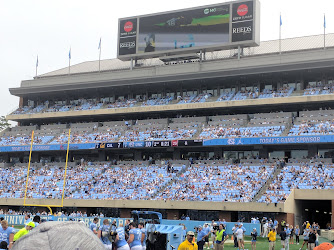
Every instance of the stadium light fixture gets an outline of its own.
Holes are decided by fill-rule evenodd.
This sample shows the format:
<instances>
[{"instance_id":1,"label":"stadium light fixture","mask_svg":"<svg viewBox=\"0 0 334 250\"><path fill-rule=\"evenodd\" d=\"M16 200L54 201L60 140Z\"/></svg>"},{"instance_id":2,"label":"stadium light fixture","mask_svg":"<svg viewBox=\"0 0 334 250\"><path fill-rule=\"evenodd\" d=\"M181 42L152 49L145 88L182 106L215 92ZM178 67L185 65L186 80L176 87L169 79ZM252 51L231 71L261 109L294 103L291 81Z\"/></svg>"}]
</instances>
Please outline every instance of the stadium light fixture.
<instances>
[{"instance_id":1,"label":"stadium light fixture","mask_svg":"<svg viewBox=\"0 0 334 250\"><path fill-rule=\"evenodd\" d=\"M309 211L306 207L305 211Z\"/></svg>"},{"instance_id":2,"label":"stadium light fixture","mask_svg":"<svg viewBox=\"0 0 334 250\"><path fill-rule=\"evenodd\" d=\"M316 213L319 213L319 210L316 210Z\"/></svg>"}]
</instances>

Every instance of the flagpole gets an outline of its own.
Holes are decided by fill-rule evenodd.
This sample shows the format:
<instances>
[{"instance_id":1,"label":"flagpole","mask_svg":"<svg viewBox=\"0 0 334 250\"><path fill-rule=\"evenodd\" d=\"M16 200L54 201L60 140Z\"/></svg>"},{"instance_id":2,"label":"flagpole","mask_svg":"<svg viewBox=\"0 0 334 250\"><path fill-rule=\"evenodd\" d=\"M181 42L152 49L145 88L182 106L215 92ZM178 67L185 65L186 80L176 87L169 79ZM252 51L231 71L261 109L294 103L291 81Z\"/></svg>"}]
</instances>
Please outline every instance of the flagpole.
<instances>
[{"instance_id":1,"label":"flagpole","mask_svg":"<svg viewBox=\"0 0 334 250\"><path fill-rule=\"evenodd\" d=\"M282 24L281 13L280 14L280 20L279 35L279 54L281 54L281 28Z\"/></svg>"},{"instance_id":2,"label":"flagpole","mask_svg":"<svg viewBox=\"0 0 334 250\"><path fill-rule=\"evenodd\" d=\"M100 37L99 50L99 73L100 71L100 67L101 53L101 39Z\"/></svg>"},{"instance_id":3,"label":"flagpole","mask_svg":"<svg viewBox=\"0 0 334 250\"><path fill-rule=\"evenodd\" d=\"M37 55L36 68L36 75L34 76L38 77L37 76L38 70L37 72L38 68L38 57Z\"/></svg>"},{"instance_id":4,"label":"flagpole","mask_svg":"<svg viewBox=\"0 0 334 250\"><path fill-rule=\"evenodd\" d=\"M70 47L69 56L69 69L68 73L70 76L70 68L71 54L71 49Z\"/></svg>"},{"instance_id":5,"label":"flagpole","mask_svg":"<svg viewBox=\"0 0 334 250\"><path fill-rule=\"evenodd\" d=\"M326 48L326 25L325 12L324 14L324 25L323 23L324 29L324 51Z\"/></svg>"}]
</instances>

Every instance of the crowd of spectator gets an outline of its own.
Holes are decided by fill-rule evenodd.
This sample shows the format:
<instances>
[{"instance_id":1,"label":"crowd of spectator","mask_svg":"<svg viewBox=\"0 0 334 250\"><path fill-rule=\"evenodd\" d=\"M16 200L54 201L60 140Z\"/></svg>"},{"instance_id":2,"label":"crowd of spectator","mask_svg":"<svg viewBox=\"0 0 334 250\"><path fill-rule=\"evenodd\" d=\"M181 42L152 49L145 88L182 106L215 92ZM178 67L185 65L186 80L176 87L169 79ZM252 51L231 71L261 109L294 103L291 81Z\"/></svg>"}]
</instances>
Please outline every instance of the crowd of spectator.
<instances>
[{"instance_id":1,"label":"crowd of spectator","mask_svg":"<svg viewBox=\"0 0 334 250\"><path fill-rule=\"evenodd\" d=\"M144 100L141 106L150 106L165 105L169 104L174 98L171 96L168 96L164 97L152 97L145 101Z\"/></svg>"},{"instance_id":2,"label":"crowd of spectator","mask_svg":"<svg viewBox=\"0 0 334 250\"><path fill-rule=\"evenodd\" d=\"M265 193L259 200L259 202L273 203L282 202L286 200L290 193L292 189L334 189L334 165L318 163L316 164L300 163L302 164L286 165L269 186Z\"/></svg>"},{"instance_id":3,"label":"crowd of spectator","mask_svg":"<svg viewBox=\"0 0 334 250\"><path fill-rule=\"evenodd\" d=\"M26 145L31 143L31 135L26 135L22 136L18 135L20 136L8 136L0 137L0 146L15 145ZM45 144L51 141L54 137L55 136L34 136L34 144Z\"/></svg>"},{"instance_id":4,"label":"crowd of spectator","mask_svg":"<svg viewBox=\"0 0 334 250\"><path fill-rule=\"evenodd\" d=\"M268 89L264 89L260 94L258 97L260 99L267 98L271 98L286 97L290 96L294 90L294 88L292 87L283 87L276 90Z\"/></svg>"},{"instance_id":5,"label":"crowd of spectator","mask_svg":"<svg viewBox=\"0 0 334 250\"><path fill-rule=\"evenodd\" d=\"M139 199L146 200L150 199L156 192L173 178L176 176L176 172L168 172L166 166L138 166L136 165L131 167L125 166L119 166L106 169L100 174L94 177L92 181L82 183L77 186L77 192L67 198L84 199L114 199L135 200Z\"/></svg>"},{"instance_id":6,"label":"crowd of spectator","mask_svg":"<svg viewBox=\"0 0 334 250\"><path fill-rule=\"evenodd\" d=\"M330 94L334 92L334 83L327 83L317 82L316 84L312 85L308 85L306 89L304 91L303 95L317 95Z\"/></svg>"},{"instance_id":7,"label":"crowd of spectator","mask_svg":"<svg viewBox=\"0 0 334 250\"><path fill-rule=\"evenodd\" d=\"M195 201L214 201L219 202L224 201L237 202L249 202L263 185L273 171L274 167L270 166L260 166L232 165L215 166L203 164L198 165L196 164L186 169L188 170L177 179L174 179L170 185L155 198L159 200L172 200Z\"/></svg>"},{"instance_id":8,"label":"crowd of spectator","mask_svg":"<svg viewBox=\"0 0 334 250\"><path fill-rule=\"evenodd\" d=\"M304 135L324 135L333 134L334 132L334 119L328 119L330 120L314 121L307 121L303 122L300 124L296 124L291 128L289 134L287 135L295 135L299 136Z\"/></svg>"},{"instance_id":9,"label":"crowd of spectator","mask_svg":"<svg viewBox=\"0 0 334 250\"><path fill-rule=\"evenodd\" d=\"M181 164L173 166L164 160L160 165L132 162L113 165L106 163L91 163L90 165L80 164L76 166L68 166L67 170L64 194L65 199L102 199L147 200L151 199L160 200L207 201L220 202L224 201L233 202L247 202L252 201L257 193L270 178L276 168L274 164L255 164L249 165L244 163L236 164L195 163L187 167ZM259 198L258 202L274 203L286 201L292 189L334 189L334 165L321 163L295 163L284 166L281 171L269 185L264 194ZM41 167L30 167L26 197L38 199L61 199L63 191L65 167L60 164L47 164ZM27 175L27 166L17 167L0 168L0 198L24 198Z\"/></svg>"},{"instance_id":10,"label":"crowd of spectator","mask_svg":"<svg viewBox=\"0 0 334 250\"><path fill-rule=\"evenodd\" d=\"M178 101L174 103L182 104L189 103L197 103L206 102L212 95L211 93L185 94L178 95L176 98L173 95L168 95L160 97L155 96L141 96L134 98L130 98L120 97L115 99L111 98L101 98L99 99L95 98L89 99L81 98L79 99L53 103L47 100L41 103L33 104L30 103L15 110L12 114L16 115L25 114L30 114L50 112L61 112L72 111L89 110L104 109L125 108L132 107L136 105L143 106L147 106L166 105L171 103L175 99ZM287 87L283 87L276 90L272 90L264 89L262 92L256 87L251 90L229 91L222 91L216 101L240 100L262 98L268 98L285 97L290 96L294 89ZM333 85L327 85L323 87L323 94L333 93ZM303 95L308 95L310 91L306 89Z\"/></svg>"},{"instance_id":11,"label":"crowd of spectator","mask_svg":"<svg viewBox=\"0 0 334 250\"><path fill-rule=\"evenodd\" d=\"M285 126L272 126L250 127L226 127L222 125L208 125L210 126L203 127L202 131L199 136L200 139L219 138L243 137L258 137L277 136L281 135L285 128Z\"/></svg>"},{"instance_id":12,"label":"crowd of spectator","mask_svg":"<svg viewBox=\"0 0 334 250\"><path fill-rule=\"evenodd\" d=\"M227 138L256 137L262 137L281 136L285 133L290 136L321 135L329 135L334 134L334 116L329 112L332 110L326 110L326 114L321 116L315 113L315 115L305 116L310 111L300 112L300 117L292 117L292 112L264 113L266 114L235 115L200 117L191 117L168 119L155 119L131 121L120 121L100 123L87 123L59 124L59 128L54 125L43 125L39 127L36 125L16 127L4 132L0 139L0 146L30 145L31 131L35 130L34 144L63 144L68 142L68 129L71 128L70 143L80 144L85 143L116 142L133 141L156 140L206 139ZM289 131L285 131L289 124L293 124Z\"/></svg>"},{"instance_id":13,"label":"crowd of spectator","mask_svg":"<svg viewBox=\"0 0 334 250\"><path fill-rule=\"evenodd\" d=\"M138 129L131 129L125 132L124 135L120 137L119 141L132 141L155 140L167 140L184 139L188 139L192 138L197 131L198 124L186 124L184 125L183 125L178 128L166 128L166 129L151 127L147 128L143 131L142 131Z\"/></svg>"}]
</instances>

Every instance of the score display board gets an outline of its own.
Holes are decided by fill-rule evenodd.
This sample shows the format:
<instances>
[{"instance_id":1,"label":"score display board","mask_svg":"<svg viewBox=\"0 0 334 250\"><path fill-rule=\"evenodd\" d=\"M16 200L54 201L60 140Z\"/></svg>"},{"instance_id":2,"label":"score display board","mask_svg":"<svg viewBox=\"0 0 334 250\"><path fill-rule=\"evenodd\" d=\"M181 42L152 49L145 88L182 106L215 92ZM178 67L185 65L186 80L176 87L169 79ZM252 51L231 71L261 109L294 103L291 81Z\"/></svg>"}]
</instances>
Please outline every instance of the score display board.
<instances>
[{"instance_id":1,"label":"score display board","mask_svg":"<svg viewBox=\"0 0 334 250\"><path fill-rule=\"evenodd\" d=\"M148 58L169 55L197 52L201 50L210 51L233 48L240 46L244 47L255 46L259 46L259 30L260 4L258 0L252 0L248 1L237 1L211 5L162 13L133 17L119 19L118 54L118 58L122 60Z\"/></svg>"}]
</instances>

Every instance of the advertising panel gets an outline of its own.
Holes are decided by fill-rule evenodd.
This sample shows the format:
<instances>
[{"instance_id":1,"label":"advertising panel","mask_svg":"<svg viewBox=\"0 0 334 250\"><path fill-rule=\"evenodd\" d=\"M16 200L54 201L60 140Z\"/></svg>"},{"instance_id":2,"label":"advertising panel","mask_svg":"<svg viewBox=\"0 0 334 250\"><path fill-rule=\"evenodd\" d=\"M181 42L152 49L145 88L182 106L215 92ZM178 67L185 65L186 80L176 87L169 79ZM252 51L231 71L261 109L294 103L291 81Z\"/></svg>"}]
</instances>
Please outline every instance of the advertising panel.
<instances>
[{"instance_id":1,"label":"advertising panel","mask_svg":"<svg viewBox=\"0 0 334 250\"><path fill-rule=\"evenodd\" d=\"M118 54L121 55L135 54L136 53L136 49L137 29L137 18L133 18L135 19L127 19L120 21L119 26L119 39Z\"/></svg>"},{"instance_id":2,"label":"advertising panel","mask_svg":"<svg viewBox=\"0 0 334 250\"><path fill-rule=\"evenodd\" d=\"M253 33L254 29L253 22L254 24L253 16L254 18L253 11L253 3L252 1L248 1L246 2L242 2L234 3L232 9L232 43L245 41L252 40L254 35Z\"/></svg>"}]
</instances>

